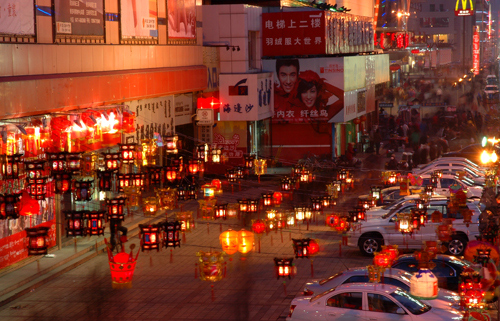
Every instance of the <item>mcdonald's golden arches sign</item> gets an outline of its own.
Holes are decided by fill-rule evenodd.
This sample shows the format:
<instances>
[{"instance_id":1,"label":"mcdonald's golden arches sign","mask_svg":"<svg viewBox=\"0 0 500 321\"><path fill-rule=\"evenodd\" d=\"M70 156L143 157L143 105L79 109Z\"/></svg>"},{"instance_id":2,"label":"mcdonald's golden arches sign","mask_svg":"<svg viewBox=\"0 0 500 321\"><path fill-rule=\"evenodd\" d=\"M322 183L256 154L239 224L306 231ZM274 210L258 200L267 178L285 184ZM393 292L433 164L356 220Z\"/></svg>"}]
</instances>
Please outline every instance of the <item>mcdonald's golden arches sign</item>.
<instances>
[{"instance_id":1,"label":"mcdonald's golden arches sign","mask_svg":"<svg viewBox=\"0 0 500 321\"><path fill-rule=\"evenodd\" d=\"M473 15L474 11L474 0L456 0L455 11L455 15L458 16L468 16Z\"/></svg>"}]
</instances>

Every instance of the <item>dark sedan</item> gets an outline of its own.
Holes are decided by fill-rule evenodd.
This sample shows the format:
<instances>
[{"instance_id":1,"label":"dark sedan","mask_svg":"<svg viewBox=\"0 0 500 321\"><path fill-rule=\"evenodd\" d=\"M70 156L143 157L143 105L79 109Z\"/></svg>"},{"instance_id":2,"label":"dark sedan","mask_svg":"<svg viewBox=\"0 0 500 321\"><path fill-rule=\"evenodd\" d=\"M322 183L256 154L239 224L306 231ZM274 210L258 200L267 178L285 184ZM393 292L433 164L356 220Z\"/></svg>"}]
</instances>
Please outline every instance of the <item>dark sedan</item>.
<instances>
[{"instance_id":1,"label":"dark sedan","mask_svg":"<svg viewBox=\"0 0 500 321\"><path fill-rule=\"evenodd\" d=\"M453 291L457 291L459 283L460 275L464 268L471 266L468 262L459 259L453 256L443 255L437 255L435 259L432 260L435 265L431 270L438 279L438 286ZM392 267L407 271L408 272L413 273L418 271L418 262L412 254L400 255L393 263Z\"/></svg>"}]
</instances>

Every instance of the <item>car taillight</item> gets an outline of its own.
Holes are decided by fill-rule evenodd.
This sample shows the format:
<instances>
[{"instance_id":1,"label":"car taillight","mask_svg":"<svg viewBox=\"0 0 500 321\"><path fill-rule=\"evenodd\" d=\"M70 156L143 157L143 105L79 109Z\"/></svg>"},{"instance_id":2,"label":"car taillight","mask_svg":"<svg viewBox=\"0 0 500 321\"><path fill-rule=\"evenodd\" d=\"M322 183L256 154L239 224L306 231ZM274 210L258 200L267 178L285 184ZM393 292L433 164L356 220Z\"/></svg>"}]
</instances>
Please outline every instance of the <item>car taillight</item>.
<instances>
[{"instance_id":1,"label":"car taillight","mask_svg":"<svg viewBox=\"0 0 500 321\"><path fill-rule=\"evenodd\" d=\"M303 295L308 296L310 296L314 294L314 292L310 290L306 289L304 289L303 294Z\"/></svg>"},{"instance_id":2,"label":"car taillight","mask_svg":"<svg viewBox=\"0 0 500 321\"><path fill-rule=\"evenodd\" d=\"M291 318L294 310L296 306L297 305L291 305L290 308L288 316L288 318Z\"/></svg>"}]
</instances>

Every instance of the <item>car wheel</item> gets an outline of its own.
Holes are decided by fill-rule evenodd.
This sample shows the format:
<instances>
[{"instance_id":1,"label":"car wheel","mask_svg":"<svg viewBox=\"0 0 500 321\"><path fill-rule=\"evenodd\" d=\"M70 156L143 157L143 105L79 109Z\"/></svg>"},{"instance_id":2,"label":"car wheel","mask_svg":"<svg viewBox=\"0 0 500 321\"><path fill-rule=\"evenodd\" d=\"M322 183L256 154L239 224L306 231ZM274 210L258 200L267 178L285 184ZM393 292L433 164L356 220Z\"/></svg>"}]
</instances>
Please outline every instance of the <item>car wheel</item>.
<instances>
[{"instance_id":1,"label":"car wheel","mask_svg":"<svg viewBox=\"0 0 500 321\"><path fill-rule=\"evenodd\" d=\"M373 256L375 252L376 252L380 251L381 247L382 244L383 246L383 239L372 236L368 236L360 239L359 246L360 251L365 255L369 256Z\"/></svg>"},{"instance_id":2,"label":"car wheel","mask_svg":"<svg viewBox=\"0 0 500 321\"><path fill-rule=\"evenodd\" d=\"M464 239L458 237L454 237L448 244L447 247L448 251L451 255L458 256L462 255L464 253L467 243Z\"/></svg>"}]
</instances>

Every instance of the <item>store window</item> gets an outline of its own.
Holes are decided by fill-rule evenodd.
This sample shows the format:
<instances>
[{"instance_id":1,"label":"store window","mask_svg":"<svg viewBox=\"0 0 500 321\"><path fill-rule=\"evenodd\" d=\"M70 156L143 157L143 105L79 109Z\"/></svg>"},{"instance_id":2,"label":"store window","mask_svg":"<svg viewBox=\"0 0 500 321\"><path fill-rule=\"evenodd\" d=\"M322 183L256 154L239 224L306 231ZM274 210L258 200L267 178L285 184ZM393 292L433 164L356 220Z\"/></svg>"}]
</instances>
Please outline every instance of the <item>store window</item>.
<instances>
[{"instance_id":1,"label":"store window","mask_svg":"<svg viewBox=\"0 0 500 321\"><path fill-rule=\"evenodd\" d=\"M271 157L271 134L270 130L271 118L253 122L249 122L248 131L248 144L249 148L248 149L251 154L255 155L260 158L267 158Z\"/></svg>"}]
</instances>

